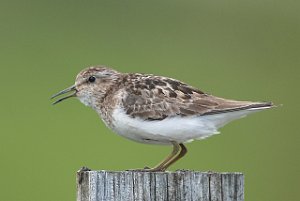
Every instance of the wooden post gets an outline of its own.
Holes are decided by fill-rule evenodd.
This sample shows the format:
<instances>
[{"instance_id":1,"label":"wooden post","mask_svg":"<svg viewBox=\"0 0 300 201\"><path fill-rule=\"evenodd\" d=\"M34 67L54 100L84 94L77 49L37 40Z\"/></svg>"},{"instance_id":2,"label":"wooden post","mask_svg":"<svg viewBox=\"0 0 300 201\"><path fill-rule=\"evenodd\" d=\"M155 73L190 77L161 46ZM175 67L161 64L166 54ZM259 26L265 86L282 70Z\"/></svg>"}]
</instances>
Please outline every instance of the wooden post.
<instances>
[{"instance_id":1,"label":"wooden post","mask_svg":"<svg viewBox=\"0 0 300 201\"><path fill-rule=\"evenodd\" d=\"M244 201L244 177L242 173L218 173L191 171L161 172L153 172L121 171L90 171L87 169L83 169L77 172L77 201L161 201L179 201L183 200L192 201Z\"/></svg>"}]
</instances>

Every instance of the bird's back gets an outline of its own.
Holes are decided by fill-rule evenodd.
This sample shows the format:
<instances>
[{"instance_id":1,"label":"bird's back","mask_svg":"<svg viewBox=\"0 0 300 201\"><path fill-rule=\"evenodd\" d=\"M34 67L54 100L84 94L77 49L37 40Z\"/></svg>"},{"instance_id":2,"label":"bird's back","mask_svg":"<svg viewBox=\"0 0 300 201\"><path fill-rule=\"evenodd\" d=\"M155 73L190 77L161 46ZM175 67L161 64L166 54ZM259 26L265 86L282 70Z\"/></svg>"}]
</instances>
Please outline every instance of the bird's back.
<instances>
[{"instance_id":1,"label":"bird's back","mask_svg":"<svg viewBox=\"0 0 300 201\"><path fill-rule=\"evenodd\" d=\"M128 74L124 79L122 90L123 90L122 105L127 114L133 117L138 117L145 120L161 120L168 117L181 116L190 116L197 115L201 116L232 112L243 110L252 110L262 108L267 108L272 107L272 103L268 102L239 101L226 99L210 95L196 88L174 79L160 76L137 74Z\"/></svg>"},{"instance_id":2,"label":"bird's back","mask_svg":"<svg viewBox=\"0 0 300 201\"><path fill-rule=\"evenodd\" d=\"M120 86L113 96L118 96L119 101L119 105L115 110L111 112L112 119L114 120L112 128L118 133L133 140L146 143L156 143L160 144L169 143L171 140L179 142L186 142L195 139L202 139L211 135L218 133L218 129L231 121L245 116L256 111L272 107L272 103L262 102L240 101L230 100L210 95L184 83L174 79L159 76L138 74L126 74L120 82Z\"/></svg>"}]
</instances>

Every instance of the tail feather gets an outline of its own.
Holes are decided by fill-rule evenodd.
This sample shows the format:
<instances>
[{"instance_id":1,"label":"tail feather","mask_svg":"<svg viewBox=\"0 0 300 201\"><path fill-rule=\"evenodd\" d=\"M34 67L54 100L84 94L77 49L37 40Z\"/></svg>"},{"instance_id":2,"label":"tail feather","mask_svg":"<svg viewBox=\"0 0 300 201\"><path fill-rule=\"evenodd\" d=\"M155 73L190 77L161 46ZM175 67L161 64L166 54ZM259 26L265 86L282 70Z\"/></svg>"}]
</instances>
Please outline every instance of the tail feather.
<instances>
[{"instance_id":1,"label":"tail feather","mask_svg":"<svg viewBox=\"0 0 300 201\"><path fill-rule=\"evenodd\" d=\"M220 111L214 111L213 113L204 115L203 118L212 123L216 128L217 129L221 127L234 120L242 118L248 115L249 114L274 107L274 104L270 102L264 102L266 103L261 102L263 103L255 103L245 106L237 108L224 110Z\"/></svg>"},{"instance_id":2,"label":"tail feather","mask_svg":"<svg viewBox=\"0 0 300 201\"><path fill-rule=\"evenodd\" d=\"M271 102L250 102L252 103L248 104L237 107L226 109L219 110L215 110L205 113L205 115L211 115L225 113L239 111L249 110L248 111L267 109L274 107L274 104Z\"/></svg>"}]
</instances>

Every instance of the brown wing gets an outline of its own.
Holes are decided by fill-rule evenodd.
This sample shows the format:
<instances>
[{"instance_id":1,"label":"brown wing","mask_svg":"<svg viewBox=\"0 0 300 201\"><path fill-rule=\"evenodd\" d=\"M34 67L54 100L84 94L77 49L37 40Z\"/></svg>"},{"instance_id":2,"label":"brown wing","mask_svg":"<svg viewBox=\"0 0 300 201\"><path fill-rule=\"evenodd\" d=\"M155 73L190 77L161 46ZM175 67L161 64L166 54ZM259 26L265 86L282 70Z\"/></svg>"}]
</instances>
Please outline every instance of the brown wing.
<instances>
[{"instance_id":1,"label":"brown wing","mask_svg":"<svg viewBox=\"0 0 300 201\"><path fill-rule=\"evenodd\" d=\"M193 87L179 81L169 78L151 75L129 74L126 78L125 86L127 90L123 97L122 103L127 114L133 117L139 117L146 120L160 120L168 117L180 115L180 116L201 115L206 115L227 112L238 110L271 106L271 103L266 103L243 101L237 101L220 98L207 94Z\"/></svg>"}]
</instances>

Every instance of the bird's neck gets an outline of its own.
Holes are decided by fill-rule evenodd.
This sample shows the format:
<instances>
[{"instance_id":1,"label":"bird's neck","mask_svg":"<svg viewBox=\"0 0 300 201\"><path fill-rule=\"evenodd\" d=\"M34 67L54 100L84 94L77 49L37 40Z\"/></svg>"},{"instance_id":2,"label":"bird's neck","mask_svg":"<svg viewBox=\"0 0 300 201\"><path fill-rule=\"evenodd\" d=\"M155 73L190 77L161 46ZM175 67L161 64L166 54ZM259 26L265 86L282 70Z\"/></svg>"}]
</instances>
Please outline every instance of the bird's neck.
<instances>
[{"instance_id":1,"label":"bird's neck","mask_svg":"<svg viewBox=\"0 0 300 201\"><path fill-rule=\"evenodd\" d=\"M120 79L116 79L106 85L105 91L99 93L98 98L97 95L93 101L92 107L99 115L104 122L108 127L112 127L112 117L113 109L117 107L120 104L121 100L120 96L122 96L120 89L120 88L122 84L122 77L118 78Z\"/></svg>"}]
</instances>

